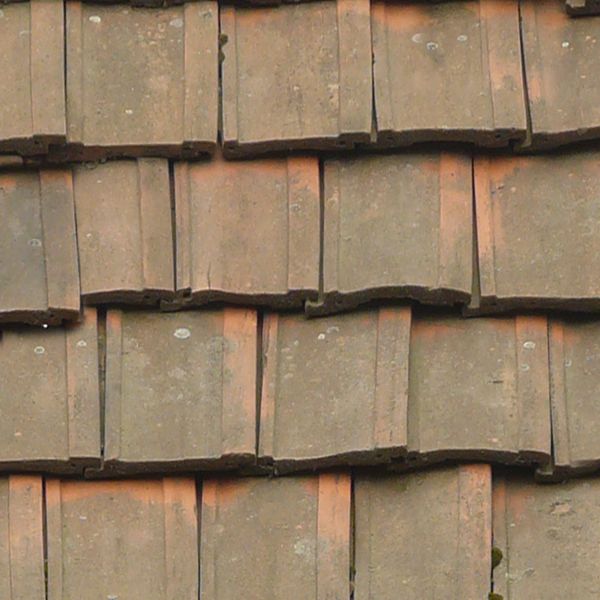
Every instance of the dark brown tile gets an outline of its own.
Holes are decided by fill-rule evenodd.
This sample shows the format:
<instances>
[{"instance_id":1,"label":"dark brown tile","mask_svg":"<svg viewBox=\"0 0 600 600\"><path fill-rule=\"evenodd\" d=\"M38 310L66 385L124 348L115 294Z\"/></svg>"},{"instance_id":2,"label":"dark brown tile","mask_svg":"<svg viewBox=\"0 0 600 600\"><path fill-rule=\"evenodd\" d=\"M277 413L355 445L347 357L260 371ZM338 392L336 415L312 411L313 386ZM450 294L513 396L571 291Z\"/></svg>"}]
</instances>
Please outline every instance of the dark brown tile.
<instances>
[{"instance_id":1,"label":"dark brown tile","mask_svg":"<svg viewBox=\"0 0 600 600\"><path fill-rule=\"evenodd\" d=\"M137 161L114 161L103 164L75 166L73 175L81 281L81 291L87 302L153 302L174 296L174 277L172 224L168 164L164 159L141 159Z\"/></svg>"},{"instance_id":2,"label":"dark brown tile","mask_svg":"<svg viewBox=\"0 0 600 600\"><path fill-rule=\"evenodd\" d=\"M437 3L412 1L393 3L376 0L372 7L375 95L379 144L383 146L403 145L425 141L450 141L471 142L486 146L501 146L525 137L526 117L520 49L518 0L474 0Z\"/></svg>"},{"instance_id":3,"label":"dark brown tile","mask_svg":"<svg viewBox=\"0 0 600 600\"><path fill-rule=\"evenodd\" d=\"M67 170L45 170L36 171L12 171L0 172L0 257L0 322L56 323L66 319L78 318L80 308L78 267L72 183L71 173Z\"/></svg>"},{"instance_id":4,"label":"dark brown tile","mask_svg":"<svg viewBox=\"0 0 600 600\"><path fill-rule=\"evenodd\" d=\"M195 481L191 479L167 478L156 480L142 480L95 482L48 480L46 484L46 503L48 550L48 595L53 599L75 598L82 600L141 598L148 600L189 600L198 598L198 543Z\"/></svg>"},{"instance_id":5,"label":"dark brown tile","mask_svg":"<svg viewBox=\"0 0 600 600\"><path fill-rule=\"evenodd\" d=\"M310 320L298 315L271 314L266 316L264 326L264 361L259 452L259 458L266 462L273 460L278 471L334 464L352 464L386 462L393 456L401 455L406 445L406 423L408 344L411 314L409 308L390 308Z\"/></svg>"},{"instance_id":6,"label":"dark brown tile","mask_svg":"<svg viewBox=\"0 0 600 600\"><path fill-rule=\"evenodd\" d=\"M356 142L369 141L372 125L372 97L371 44L368 0L326 0L275 7L237 8L223 5L221 12L221 42L223 82L223 138L226 151L230 156L296 148L349 148Z\"/></svg>"},{"instance_id":7,"label":"dark brown tile","mask_svg":"<svg viewBox=\"0 0 600 600\"><path fill-rule=\"evenodd\" d=\"M355 600L421 600L426 598L486 599L490 588L491 550L491 471L488 465L469 465L390 477L357 477L355 481L355 561L356 565Z\"/></svg>"},{"instance_id":8,"label":"dark brown tile","mask_svg":"<svg viewBox=\"0 0 600 600\"><path fill-rule=\"evenodd\" d=\"M228 162L218 158L210 162L178 163L175 168L177 231L177 285L181 303L201 304L213 300L267 304L271 306L301 306L304 300L316 297L319 279L320 211L318 161L314 158L290 158L286 159Z\"/></svg>"},{"instance_id":9,"label":"dark brown tile","mask_svg":"<svg viewBox=\"0 0 600 600\"><path fill-rule=\"evenodd\" d=\"M70 156L92 158L105 155L154 156L188 156L211 150L216 146L218 97L218 7L216 2L205 0L165 9L132 9L128 6L84 4L77 0L67 0L67 135L71 149Z\"/></svg>"},{"instance_id":10,"label":"dark brown tile","mask_svg":"<svg viewBox=\"0 0 600 600\"><path fill-rule=\"evenodd\" d=\"M566 7L567 11L571 16L588 15L595 15L600 14L600 0L566 0Z\"/></svg>"},{"instance_id":11,"label":"dark brown tile","mask_svg":"<svg viewBox=\"0 0 600 600\"><path fill-rule=\"evenodd\" d=\"M472 277L472 177L470 156L437 153L363 157L355 159L326 161L324 171L324 249L323 286L318 303L306 305L310 313L329 312L355 306L364 301L383 298L411 298L435 304L450 304L469 301Z\"/></svg>"},{"instance_id":12,"label":"dark brown tile","mask_svg":"<svg viewBox=\"0 0 600 600\"><path fill-rule=\"evenodd\" d=\"M318 476L268 479L206 480L202 488L201 597L205 600L228 600L241 597L266 600L284 600L345 599L349 597L350 535L350 476L343 474L322 474Z\"/></svg>"},{"instance_id":13,"label":"dark brown tile","mask_svg":"<svg viewBox=\"0 0 600 600\"><path fill-rule=\"evenodd\" d=\"M168 313L109 311L107 317L107 366L106 375L105 472L131 472L201 468L230 468L254 462L256 417L256 312L245 309L228 308L224 310Z\"/></svg>"},{"instance_id":14,"label":"dark brown tile","mask_svg":"<svg viewBox=\"0 0 600 600\"><path fill-rule=\"evenodd\" d=\"M98 350L95 309L89 308L85 310L82 323L53 329L12 328L3 331L0 340L0 371L2 375L0 386L0 411L4 415L0 422L0 466L5 469L43 469L58 472L80 471L84 466L98 466L100 459L100 409L98 379Z\"/></svg>"}]
</instances>

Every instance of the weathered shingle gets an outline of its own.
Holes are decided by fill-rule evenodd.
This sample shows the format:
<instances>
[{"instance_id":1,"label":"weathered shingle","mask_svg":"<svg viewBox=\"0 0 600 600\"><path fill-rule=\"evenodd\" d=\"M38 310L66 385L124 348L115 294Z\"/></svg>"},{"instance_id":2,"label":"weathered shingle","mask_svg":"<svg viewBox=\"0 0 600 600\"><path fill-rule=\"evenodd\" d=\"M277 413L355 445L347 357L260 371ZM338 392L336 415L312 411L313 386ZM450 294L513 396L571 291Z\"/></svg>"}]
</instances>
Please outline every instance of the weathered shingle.
<instances>
[{"instance_id":1,"label":"weathered shingle","mask_svg":"<svg viewBox=\"0 0 600 600\"><path fill-rule=\"evenodd\" d=\"M350 476L342 474L322 474L318 476L271 479L204 480L202 492L201 597L205 600L228 600L241 597L265 600L285 600L344 599L349 597L350 535Z\"/></svg>"},{"instance_id":2,"label":"weathered shingle","mask_svg":"<svg viewBox=\"0 0 600 600\"><path fill-rule=\"evenodd\" d=\"M355 600L421 600L425 598L485 599L490 588L489 575L491 567L491 471L488 465L467 465L401 476L383 477L369 477L357 476L355 483L355 561L356 565Z\"/></svg>"},{"instance_id":3,"label":"weathered shingle","mask_svg":"<svg viewBox=\"0 0 600 600\"><path fill-rule=\"evenodd\" d=\"M64 142L66 133L64 77L64 27L63 16L64 6L62 0L32 0L4 7L0 21L0 70L4 82L0 89L0 152L14 151L28 154L35 154L47 151L49 143Z\"/></svg>"},{"instance_id":4,"label":"weathered shingle","mask_svg":"<svg viewBox=\"0 0 600 600\"><path fill-rule=\"evenodd\" d=\"M88 302L100 301L125 302L155 302L160 298L171 298L174 294L174 277L172 224L168 166L167 161L162 159L141 159L137 161L116 161L92 166L80 165L74 167L74 191L82 294Z\"/></svg>"},{"instance_id":5,"label":"weathered shingle","mask_svg":"<svg viewBox=\"0 0 600 600\"><path fill-rule=\"evenodd\" d=\"M0 173L0 294L0 322L18 321L32 323L54 323L78 317L80 308L78 268L71 171L43 169L38 171L9 171Z\"/></svg>"},{"instance_id":6,"label":"weathered shingle","mask_svg":"<svg viewBox=\"0 0 600 600\"><path fill-rule=\"evenodd\" d=\"M223 93L223 138L226 151L230 154L238 154L295 148L351 147L355 142L369 141L372 124L372 89L369 2L365 0L328 0L275 7L236 8L224 5L221 10Z\"/></svg>"},{"instance_id":7,"label":"weathered shingle","mask_svg":"<svg viewBox=\"0 0 600 600\"><path fill-rule=\"evenodd\" d=\"M85 600L138 598L148 600L195 600L198 596L198 549L195 483L193 479L166 478L161 480L139 480L103 482L92 482L49 480L46 484L46 503L48 550L48 596L50 600L73 598Z\"/></svg>"},{"instance_id":8,"label":"weathered shingle","mask_svg":"<svg viewBox=\"0 0 600 600\"><path fill-rule=\"evenodd\" d=\"M600 306L600 279L589 275L600 271L600 198L597 192L600 181L600 152L592 151L568 154L505 158L475 157L476 203L480 290L473 290L473 308L491 311L501 309L547 307L569 309L599 310Z\"/></svg>"},{"instance_id":9,"label":"weathered shingle","mask_svg":"<svg viewBox=\"0 0 600 600\"><path fill-rule=\"evenodd\" d=\"M0 340L0 410L3 416L0 420L0 465L6 468L33 468L58 471L80 470L84 465L98 465L100 453L100 408L98 382L98 353L95 309L85 309L83 323L52 329L13 328L3 331Z\"/></svg>"},{"instance_id":10,"label":"weathered shingle","mask_svg":"<svg viewBox=\"0 0 600 600\"><path fill-rule=\"evenodd\" d=\"M468 156L436 153L378 156L326 161L324 169L324 241L323 286L318 304L306 307L312 312L328 312L377 298L412 298L440 304L469 301L472 276L472 188L471 160Z\"/></svg>"},{"instance_id":11,"label":"weathered shingle","mask_svg":"<svg viewBox=\"0 0 600 600\"><path fill-rule=\"evenodd\" d=\"M563 0L523 0L521 9L523 28L525 66L530 107L532 135L529 143L536 148L555 146L575 141L598 138L600 134L600 82L597 76L600 66L600 55L597 44L600 37L600 21L596 19L571 19L565 13Z\"/></svg>"},{"instance_id":12,"label":"weathered shingle","mask_svg":"<svg viewBox=\"0 0 600 600\"><path fill-rule=\"evenodd\" d=\"M183 303L199 304L212 300L240 301L278 306L301 305L303 300L316 297L319 279L320 210L318 161L314 158L290 158L236 163L217 159L210 162L178 163L175 168L176 213L177 217L177 287Z\"/></svg>"},{"instance_id":13,"label":"weathered shingle","mask_svg":"<svg viewBox=\"0 0 600 600\"><path fill-rule=\"evenodd\" d=\"M105 469L111 471L230 467L252 462L255 453L256 405L256 313L250 310L229 308L224 310L170 313L134 312L111 310L107 314L106 418L105 429Z\"/></svg>"},{"instance_id":14,"label":"weathered shingle","mask_svg":"<svg viewBox=\"0 0 600 600\"><path fill-rule=\"evenodd\" d=\"M264 319L264 359L259 456L263 460L273 460L279 470L319 465L367 462L376 463L401 454L406 445L406 422L408 343L411 316L409 308L397 307L312 320L297 315L271 314Z\"/></svg>"},{"instance_id":15,"label":"weathered shingle","mask_svg":"<svg viewBox=\"0 0 600 600\"><path fill-rule=\"evenodd\" d=\"M8 477L0 478L0 597L4 600L45 600L43 512L42 491L42 478L34 476L13 475Z\"/></svg>"},{"instance_id":16,"label":"weathered shingle","mask_svg":"<svg viewBox=\"0 0 600 600\"><path fill-rule=\"evenodd\" d=\"M104 155L131 156L155 155L170 156L192 155L215 148L217 134L218 82L218 7L215 1L189 2L183 6L164 9L134 9L121 5L110 6L83 4L77 0L67 0L67 133L71 156L91 158Z\"/></svg>"},{"instance_id":17,"label":"weathered shingle","mask_svg":"<svg viewBox=\"0 0 600 600\"><path fill-rule=\"evenodd\" d=\"M379 145L403 145L423 141L456 141L471 142L487 146L500 146L525 137L526 117L520 48L518 4L517 0L474 0L437 3L412 1L397 3L376 0L372 7L375 97Z\"/></svg>"}]
</instances>

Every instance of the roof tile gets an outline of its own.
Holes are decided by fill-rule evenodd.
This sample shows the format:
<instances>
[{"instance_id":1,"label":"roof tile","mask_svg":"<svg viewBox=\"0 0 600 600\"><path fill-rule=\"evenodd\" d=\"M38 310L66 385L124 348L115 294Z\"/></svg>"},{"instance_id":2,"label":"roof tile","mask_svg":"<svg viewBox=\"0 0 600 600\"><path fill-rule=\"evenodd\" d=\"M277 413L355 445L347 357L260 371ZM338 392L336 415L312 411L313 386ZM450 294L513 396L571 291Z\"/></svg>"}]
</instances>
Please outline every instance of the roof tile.
<instances>
[{"instance_id":1,"label":"roof tile","mask_svg":"<svg viewBox=\"0 0 600 600\"><path fill-rule=\"evenodd\" d=\"M355 600L391 600L401 597L405 600L421 600L425 598L486 598L489 590L489 574L491 570L491 471L488 465L467 465L401 476L385 477L357 477L355 483L356 567Z\"/></svg>"},{"instance_id":2,"label":"roof tile","mask_svg":"<svg viewBox=\"0 0 600 600\"><path fill-rule=\"evenodd\" d=\"M523 81L521 69L518 4L517 0L474 0L437 3L412 1L399 3L377 1L372 6L375 96L379 145L403 145L424 141L451 141L472 142L487 146L500 146L525 137L526 117Z\"/></svg>"},{"instance_id":3,"label":"roof tile","mask_svg":"<svg viewBox=\"0 0 600 600\"><path fill-rule=\"evenodd\" d=\"M100 456L100 409L98 379L98 349L95 309L85 309L83 323L49 330L25 328L4 330L0 339L0 370L2 374L0 390L0 407L4 417L0 422L0 465L6 468L37 469L60 472L77 471L87 465L98 465Z\"/></svg>"},{"instance_id":4,"label":"roof tile","mask_svg":"<svg viewBox=\"0 0 600 600\"><path fill-rule=\"evenodd\" d=\"M70 171L42 169L38 171L9 171L0 173L0 260L0 322L21 321L31 323L54 323L78 317L80 308L78 267L73 199L72 179Z\"/></svg>"},{"instance_id":5,"label":"roof tile","mask_svg":"<svg viewBox=\"0 0 600 600\"><path fill-rule=\"evenodd\" d=\"M205 600L225 600L244 597L271 600L295 599L304 600L349 597L350 531L350 476L343 474L322 474L318 476L272 479L207 480L203 485L202 496L201 597Z\"/></svg>"},{"instance_id":6,"label":"roof tile","mask_svg":"<svg viewBox=\"0 0 600 600\"><path fill-rule=\"evenodd\" d=\"M168 162L162 159L142 159L138 161L115 161L93 166L83 165L74 167L74 189L82 294L88 302L99 301L126 302L150 302L174 296L173 247Z\"/></svg>"},{"instance_id":7,"label":"roof tile","mask_svg":"<svg viewBox=\"0 0 600 600\"><path fill-rule=\"evenodd\" d=\"M220 311L183 312L163 314L147 312L109 311L107 317L106 418L105 429L105 471L147 470L231 467L253 462L255 454L256 404L256 312L245 309L228 308Z\"/></svg>"},{"instance_id":8,"label":"roof tile","mask_svg":"<svg viewBox=\"0 0 600 600\"><path fill-rule=\"evenodd\" d=\"M198 597L198 549L195 480L169 478L160 480L139 480L103 482L90 482L49 480L46 485L46 501L48 544L48 592L51 599L76 598L80 600L96 600L100 598L143 598L149 600L171 600L194 599Z\"/></svg>"},{"instance_id":9,"label":"roof tile","mask_svg":"<svg viewBox=\"0 0 600 600\"><path fill-rule=\"evenodd\" d=\"M166 156L194 155L215 148L217 135L218 85L218 7L216 2L209 0L188 3L184 6L161 9L141 9L133 11L128 6L88 5L75 0L67 0L67 107L68 141L72 145L71 156L90 158L106 155L137 156L160 154Z\"/></svg>"},{"instance_id":10,"label":"roof tile","mask_svg":"<svg viewBox=\"0 0 600 600\"><path fill-rule=\"evenodd\" d=\"M212 300L255 302L277 306L301 305L303 300L316 297L319 279L320 211L318 161L314 158L289 158L278 160L264 160L234 163L218 159L210 162L178 163L175 168L177 231L177 287L184 303L198 304Z\"/></svg>"},{"instance_id":11,"label":"roof tile","mask_svg":"<svg viewBox=\"0 0 600 600\"><path fill-rule=\"evenodd\" d=\"M406 445L406 398L408 355L408 343L411 314L409 308L390 308L313 320L309 320L297 315L269 314L264 321L264 359L259 456L264 461L273 460L278 470L330 464L385 461L402 453Z\"/></svg>"},{"instance_id":12,"label":"roof tile","mask_svg":"<svg viewBox=\"0 0 600 600\"><path fill-rule=\"evenodd\" d=\"M222 7L221 18L223 65L223 136L226 153L235 155L294 148L312 148L351 147L355 142L369 141L372 124L372 87L369 0L338 0L331 2L325 0L277 7L251 8Z\"/></svg>"}]
</instances>

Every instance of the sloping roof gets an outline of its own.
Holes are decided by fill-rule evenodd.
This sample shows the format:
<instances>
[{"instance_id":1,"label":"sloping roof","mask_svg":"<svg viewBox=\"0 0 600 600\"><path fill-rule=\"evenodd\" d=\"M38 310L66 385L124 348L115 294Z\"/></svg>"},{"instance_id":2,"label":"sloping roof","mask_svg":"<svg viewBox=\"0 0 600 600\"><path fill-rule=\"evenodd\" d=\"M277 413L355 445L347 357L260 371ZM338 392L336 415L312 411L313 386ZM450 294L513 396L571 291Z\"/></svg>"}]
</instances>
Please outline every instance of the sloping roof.
<instances>
[{"instance_id":1,"label":"sloping roof","mask_svg":"<svg viewBox=\"0 0 600 600\"><path fill-rule=\"evenodd\" d=\"M133 1L27 0L3 3L0 12L0 310L0 599L5 600L370 600L459 598L465 600L596 599L600 448L597 432L600 359L600 112L599 55L600 19L597 2L572 0L321 0L287 3L138 0Z\"/></svg>"}]
</instances>

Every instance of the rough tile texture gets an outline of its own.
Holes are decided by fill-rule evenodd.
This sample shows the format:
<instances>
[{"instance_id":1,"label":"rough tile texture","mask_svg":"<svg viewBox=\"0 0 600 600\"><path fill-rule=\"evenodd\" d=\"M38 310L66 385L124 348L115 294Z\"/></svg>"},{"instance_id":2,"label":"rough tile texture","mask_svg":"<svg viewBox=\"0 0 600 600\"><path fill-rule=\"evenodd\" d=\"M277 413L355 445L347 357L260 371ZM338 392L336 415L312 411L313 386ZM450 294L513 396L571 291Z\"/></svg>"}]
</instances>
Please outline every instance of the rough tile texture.
<instances>
[{"instance_id":1,"label":"rough tile texture","mask_svg":"<svg viewBox=\"0 0 600 600\"><path fill-rule=\"evenodd\" d=\"M206 480L202 488L201 597L205 600L230 600L241 597L265 600L307 600L344 599L349 597L350 537L350 477L343 474L323 474L318 476L270 479Z\"/></svg>"},{"instance_id":2,"label":"rough tile texture","mask_svg":"<svg viewBox=\"0 0 600 600\"><path fill-rule=\"evenodd\" d=\"M600 14L600 0L566 0L566 4L567 12L572 16Z\"/></svg>"},{"instance_id":3,"label":"rough tile texture","mask_svg":"<svg viewBox=\"0 0 600 600\"><path fill-rule=\"evenodd\" d=\"M316 158L289 158L236 163L216 160L210 162L178 163L175 168L177 235L177 287L182 303L200 304L213 300L268 304L272 306L300 306L305 299L316 297L319 279L320 225L319 168Z\"/></svg>"},{"instance_id":4,"label":"rough tile texture","mask_svg":"<svg viewBox=\"0 0 600 600\"><path fill-rule=\"evenodd\" d=\"M529 144L536 148L550 147L575 141L598 138L600 134L600 82L597 76L600 64L597 42L600 37L600 21L596 19L571 19L566 15L563 0L523 0L521 11L523 23L524 54L531 118L532 135Z\"/></svg>"},{"instance_id":5,"label":"rough tile texture","mask_svg":"<svg viewBox=\"0 0 600 600\"><path fill-rule=\"evenodd\" d=\"M72 180L69 170L44 170L36 171L9 171L0 173L0 294L0 322L55 323L78 317L80 308L78 267L73 199Z\"/></svg>"},{"instance_id":6,"label":"rough tile texture","mask_svg":"<svg viewBox=\"0 0 600 600\"><path fill-rule=\"evenodd\" d=\"M425 598L445 598L482 599L487 597L491 564L491 471L488 465L470 465L401 476L385 477L357 477L355 484L355 600L421 600Z\"/></svg>"},{"instance_id":7,"label":"rough tile texture","mask_svg":"<svg viewBox=\"0 0 600 600\"><path fill-rule=\"evenodd\" d=\"M100 409L98 379L98 351L95 309L85 309L82 324L50 329L15 328L3 331L0 340L0 413L4 416L0 420L0 467L7 469L40 469L60 472L79 471L86 465L98 465L100 456Z\"/></svg>"},{"instance_id":8,"label":"rough tile texture","mask_svg":"<svg viewBox=\"0 0 600 600\"><path fill-rule=\"evenodd\" d=\"M49 480L46 485L46 501L48 548L48 600L93 600L104 599L157 600L196 600L198 596L198 548L195 480L169 478L160 480L134 480L119 482L89 482Z\"/></svg>"},{"instance_id":9,"label":"rough tile texture","mask_svg":"<svg viewBox=\"0 0 600 600\"><path fill-rule=\"evenodd\" d=\"M270 314L265 317L263 346L264 357L259 456L264 461L273 460L278 470L330 464L383 462L402 453L406 445L406 435L408 344L411 314L409 308L389 308L307 321L303 316Z\"/></svg>"},{"instance_id":10,"label":"rough tile texture","mask_svg":"<svg viewBox=\"0 0 600 600\"><path fill-rule=\"evenodd\" d=\"M591 310L600 310L600 280L589 275L600 270L600 198L597 191L600 184L600 152L584 152L562 155L501 158L476 157L475 165L476 204L480 290L474 290L474 309L478 306L487 311L514 308L553 308Z\"/></svg>"},{"instance_id":11,"label":"rough tile texture","mask_svg":"<svg viewBox=\"0 0 600 600\"><path fill-rule=\"evenodd\" d=\"M109 311L107 321L106 420L105 430L105 469L111 471L231 467L251 462L255 454L256 400L256 313L250 310L229 308L219 311L185 312L165 314L156 313Z\"/></svg>"},{"instance_id":12,"label":"rough tile texture","mask_svg":"<svg viewBox=\"0 0 600 600\"><path fill-rule=\"evenodd\" d=\"M0 597L4 600L46 600L44 570L42 481L40 477L32 476L15 475L0 479Z\"/></svg>"},{"instance_id":13,"label":"rough tile texture","mask_svg":"<svg viewBox=\"0 0 600 600\"><path fill-rule=\"evenodd\" d=\"M64 39L63 0L32 0L28 2L10 5L2 9L3 14L0 20L0 69L4 83L0 88L0 152L14 151L27 154L44 153L50 143L64 142L66 134L64 78Z\"/></svg>"},{"instance_id":14,"label":"rough tile texture","mask_svg":"<svg viewBox=\"0 0 600 600\"><path fill-rule=\"evenodd\" d=\"M369 141L372 124L372 87L369 6L368 0L325 0L294 5L266 8L238 8L223 6L221 10L221 29L223 88L223 138L226 151L232 155L296 148L349 148L356 142Z\"/></svg>"},{"instance_id":15,"label":"rough tile texture","mask_svg":"<svg viewBox=\"0 0 600 600\"><path fill-rule=\"evenodd\" d=\"M522 476L513 473L504 478L494 476L493 505L494 546L502 551L504 558L494 572L494 590L505 600L528 600L534 598L553 600L572 598L579 600L590 600L598 598L600 591L600 574L597 568L600 557L600 534L597 524L600 511L600 480L594 479L556 485L539 485Z\"/></svg>"},{"instance_id":16,"label":"rough tile texture","mask_svg":"<svg viewBox=\"0 0 600 600\"><path fill-rule=\"evenodd\" d=\"M410 345L408 424L409 453L416 462L457 458L501 461L548 462L551 450L547 326L546 317L539 316L493 319L462 319L451 316L435 318L425 317L413 318Z\"/></svg>"},{"instance_id":17,"label":"rough tile texture","mask_svg":"<svg viewBox=\"0 0 600 600\"><path fill-rule=\"evenodd\" d=\"M454 1L439 3L409 1L400 3L376 1L372 5L375 95L378 141L381 146L402 145L423 141L452 141L471 142L487 146L501 146L525 137L526 117L520 50L518 5L517 1L497 0Z\"/></svg>"},{"instance_id":18,"label":"rough tile texture","mask_svg":"<svg viewBox=\"0 0 600 600\"><path fill-rule=\"evenodd\" d=\"M318 304L306 307L311 312L327 312L355 306L363 301L382 298L410 298L440 304L469 301L472 276L472 186L471 159L462 155L436 153L364 157L355 159L326 161L324 171L324 249L323 286Z\"/></svg>"},{"instance_id":19,"label":"rough tile texture","mask_svg":"<svg viewBox=\"0 0 600 600\"><path fill-rule=\"evenodd\" d=\"M141 159L137 161L117 161L89 166L83 165L74 167L74 187L82 294L88 302L129 302L142 303L155 302L161 298L171 298L174 294L174 280L173 247L168 162L162 159Z\"/></svg>"},{"instance_id":20,"label":"rough tile texture","mask_svg":"<svg viewBox=\"0 0 600 600\"><path fill-rule=\"evenodd\" d=\"M122 5L107 6L84 4L76 0L67 0L67 133L71 156L91 158L106 155L156 155L171 156L192 155L215 148L217 134L218 78L218 6L211 0L188 3L184 6L165 9L133 9Z\"/></svg>"}]
</instances>

